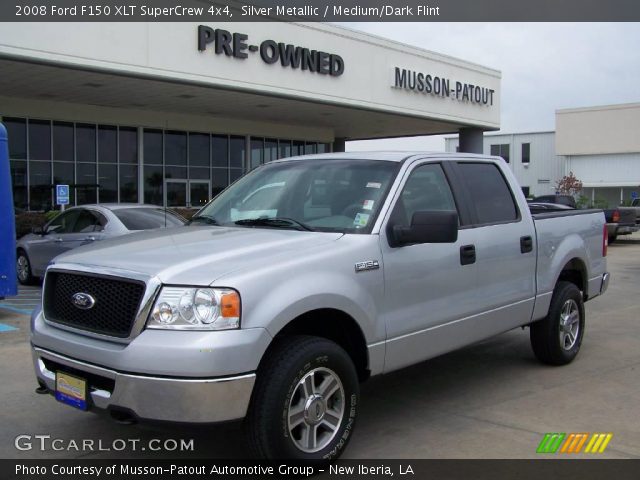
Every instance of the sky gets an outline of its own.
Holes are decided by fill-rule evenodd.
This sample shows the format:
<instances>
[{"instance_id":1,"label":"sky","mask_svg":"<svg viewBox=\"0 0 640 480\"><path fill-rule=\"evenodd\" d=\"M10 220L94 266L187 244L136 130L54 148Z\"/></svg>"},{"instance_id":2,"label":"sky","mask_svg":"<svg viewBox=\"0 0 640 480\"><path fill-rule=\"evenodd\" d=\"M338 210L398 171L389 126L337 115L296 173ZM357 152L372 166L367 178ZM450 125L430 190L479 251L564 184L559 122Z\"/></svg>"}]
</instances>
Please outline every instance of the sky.
<instances>
[{"instance_id":1,"label":"sky","mask_svg":"<svg viewBox=\"0 0 640 480\"><path fill-rule=\"evenodd\" d=\"M346 23L340 25L501 70L502 74L501 89L501 131L508 133L555 130L555 109L611 104L640 102L640 23L389 23ZM444 151L443 136L348 142L346 150L405 149Z\"/></svg>"}]
</instances>

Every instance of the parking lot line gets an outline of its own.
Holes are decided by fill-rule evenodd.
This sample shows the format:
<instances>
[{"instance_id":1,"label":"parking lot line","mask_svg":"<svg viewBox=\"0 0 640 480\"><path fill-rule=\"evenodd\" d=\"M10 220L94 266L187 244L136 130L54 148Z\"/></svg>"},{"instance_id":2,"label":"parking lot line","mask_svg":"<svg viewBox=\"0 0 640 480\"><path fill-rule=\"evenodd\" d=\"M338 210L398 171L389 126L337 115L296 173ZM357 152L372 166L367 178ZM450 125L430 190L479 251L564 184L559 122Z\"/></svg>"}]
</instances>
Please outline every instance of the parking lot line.
<instances>
[{"instance_id":1,"label":"parking lot line","mask_svg":"<svg viewBox=\"0 0 640 480\"><path fill-rule=\"evenodd\" d=\"M2 309L10 311L15 313L19 313L25 315L30 315L33 309L33 308L29 309L19 308L9 305L4 304L0 304L0 309Z\"/></svg>"},{"instance_id":2,"label":"parking lot line","mask_svg":"<svg viewBox=\"0 0 640 480\"><path fill-rule=\"evenodd\" d=\"M0 323L0 333L18 330L17 328L4 324Z\"/></svg>"}]
</instances>

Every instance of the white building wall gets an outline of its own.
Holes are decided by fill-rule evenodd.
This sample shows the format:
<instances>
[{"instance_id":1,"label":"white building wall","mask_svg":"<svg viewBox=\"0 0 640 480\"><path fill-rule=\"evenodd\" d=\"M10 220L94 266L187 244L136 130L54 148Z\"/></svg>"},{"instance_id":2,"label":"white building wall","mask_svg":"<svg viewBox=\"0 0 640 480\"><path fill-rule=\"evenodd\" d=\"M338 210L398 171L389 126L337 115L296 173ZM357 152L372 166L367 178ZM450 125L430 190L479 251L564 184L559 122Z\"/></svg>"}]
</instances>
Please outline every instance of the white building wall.
<instances>
[{"instance_id":1,"label":"white building wall","mask_svg":"<svg viewBox=\"0 0 640 480\"><path fill-rule=\"evenodd\" d=\"M529 187L529 195L536 196L555 193L555 183L565 175L565 158L555 156L555 132L533 132L531 133L505 134L489 134L484 136L484 154L489 155L491 151L491 145L508 144L510 161L509 165L521 187ZM446 139L446 152L455 152L459 144L458 137L451 137ZM530 144L530 164L522 163L522 146L525 142Z\"/></svg>"},{"instance_id":2,"label":"white building wall","mask_svg":"<svg viewBox=\"0 0 640 480\"><path fill-rule=\"evenodd\" d=\"M632 200L632 192L640 193L640 153L616 154L584 155L565 156L567 171L572 171L577 178L583 182L584 190L583 194L589 198L599 203L606 202L608 207L613 207L619 205L623 202Z\"/></svg>"}]
</instances>

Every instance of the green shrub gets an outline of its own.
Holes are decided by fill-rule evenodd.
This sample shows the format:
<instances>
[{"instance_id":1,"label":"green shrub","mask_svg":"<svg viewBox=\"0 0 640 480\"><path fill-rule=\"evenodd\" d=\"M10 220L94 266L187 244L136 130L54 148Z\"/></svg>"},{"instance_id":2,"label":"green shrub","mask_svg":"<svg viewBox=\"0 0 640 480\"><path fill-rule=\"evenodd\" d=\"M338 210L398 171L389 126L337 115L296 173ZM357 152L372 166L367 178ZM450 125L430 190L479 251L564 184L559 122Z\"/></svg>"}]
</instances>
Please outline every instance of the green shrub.
<instances>
[{"instance_id":1,"label":"green shrub","mask_svg":"<svg viewBox=\"0 0 640 480\"><path fill-rule=\"evenodd\" d=\"M61 212L58 210L51 210L49 211L48 211L44 214L47 222L51 221L54 218L58 216Z\"/></svg>"},{"instance_id":2,"label":"green shrub","mask_svg":"<svg viewBox=\"0 0 640 480\"><path fill-rule=\"evenodd\" d=\"M40 227L44 225L47 221L46 215L41 212L20 212L15 215L16 231L16 237L19 238L31 232L32 228L36 227Z\"/></svg>"}]
</instances>

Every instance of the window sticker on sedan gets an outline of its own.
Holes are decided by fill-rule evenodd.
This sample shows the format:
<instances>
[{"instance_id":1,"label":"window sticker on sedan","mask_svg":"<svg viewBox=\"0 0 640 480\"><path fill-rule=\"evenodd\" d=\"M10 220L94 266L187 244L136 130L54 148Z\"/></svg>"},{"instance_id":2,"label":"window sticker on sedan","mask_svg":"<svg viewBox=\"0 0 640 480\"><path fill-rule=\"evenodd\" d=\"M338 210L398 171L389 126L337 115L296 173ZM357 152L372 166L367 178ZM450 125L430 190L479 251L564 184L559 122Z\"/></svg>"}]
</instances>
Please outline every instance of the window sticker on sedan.
<instances>
[{"instance_id":1,"label":"window sticker on sedan","mask_svg":"<svg viewBox=\"0 0 640 480\"><path fill-rule=\"evenodd\" d=\"M374 200L364 200L363 205L363 209L366 210L372 210L375 202Z\"/></svg>"},{"instance_id":2,"label":"window sticker on sedan","mask_svg":"<svg viewBox=\"0 0 640 480\"><path fill-rule=\"evenodd\" d=\"M380 182L368 182L366 185L367 188L373 188L380 189L382 185Z\"/></svg>"},{"instance_id":3,"label":"window sticker on sedan","mask_svg":"<svg viewBox=\"0 0 640 480\"><path fill-rule=\"evenodd\" d=\"M364 227L367 225L370 215L368 214L361 213L357 213L353 223L355 227Z\"/></svg>"}]
</instances>

